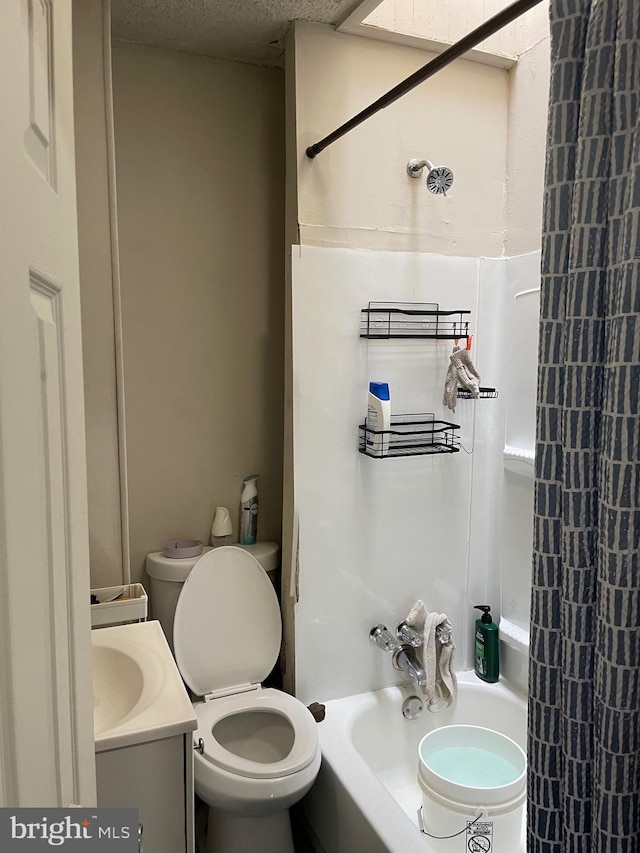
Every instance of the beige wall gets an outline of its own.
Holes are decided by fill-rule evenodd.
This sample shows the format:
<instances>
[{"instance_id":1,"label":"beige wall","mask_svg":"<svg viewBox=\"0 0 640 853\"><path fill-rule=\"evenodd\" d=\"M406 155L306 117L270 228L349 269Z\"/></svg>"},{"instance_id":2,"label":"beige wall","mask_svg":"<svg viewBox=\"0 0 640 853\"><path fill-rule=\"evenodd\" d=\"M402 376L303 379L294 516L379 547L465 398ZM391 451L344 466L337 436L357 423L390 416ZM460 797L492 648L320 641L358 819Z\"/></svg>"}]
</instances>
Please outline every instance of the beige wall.
<instances>
[{"instance_id":1,"label":"beige wall","mask_svg":"<svg viewBox=\"0 0 640 853\"><path fill-rule=\"evenodd\" d=\"M504 249L504 216L508 123L508 71L460 59L338 141L312 161L305 156L306 147L329 133L427 62L432 54L403 46L336 33L324 25L297 23L295 64L297 141L298 209L301 242L307 244L429 252L475 256L501 256ZM426 158L454 169L455 184L447 199L428 193L422 180L411 179L406 173L406 162L412 158Z\"/></svg>"},{"instance_id":2,"label":"beige wall","mask_svg":"<svg viewBox=\"0 0 640 853\"><path fill-rule=\"evenodd\" d=\"M430 0L426 3L422 0L383 0L358 26L350 18L338 29L427 49L431 47L439 51L458 41L492 17L512 4L513 0L476 0L472 3L453 3L449 0ZM524 53L548 35L549 23L548 4L541 2L468 52L467 57L488 64L508 68Z\"/></svg>"},{"instance_id":3,"label":"beige wall","mask_svg":"<svg viewBox=\"0 0 640 853\"><path fill-rule=\"evenodd\" d=\"M550 46L547 20L546 25L547 34L539 42L524 53L517 64L510 72L508 157L507 166L507 187L505 221L505 255L512 256L538 250L541 245L541 237L549 79Z\"/></svg>"},{"instance_id":4,"label":"beige wall","mask_svg":"<svg viewBox=\"0 0 640 853\"><path fill-rule=\"evenodd\" d=\"M242 477L260 472L259 538L279 540L281 523L283 385L284 235L284 79L281 71L115 43L113 53L118 202L121 265L132 578L141 576L145 554L173 537L208 538L215 505L225 505L231 510L237 539L237 513Z\"/></svg>"},{"instance_id":5,"label":"beige wall","mask_svg":"<svg viewBox=\"0 0 640 853\"><path fill-rule=\"evenodd\" d=\"M77 196L83 349L91 582L92 587L112 586L122 582L126 571L126 554L123 566L119 457L111 224L112 204L109 183L108 152L108 67L106 90L103 46L109 42L108 17L104 15L103 0L76 0L73 5L73 46Z\"/></svg>"},{"instance_id":6,"label":"beige wall","mask_svg":"<svg viewBox=\"0 0 640 853\"><path fill-rule=\"evenodd\" d=\"M332 32L329 27L298 22L287 46L295 80L295 101L287 123L295 128L297 148L290 160L298 185L288 191L289 210L298 210L299 243L372 249L431 251L446 254L496 257L530 252L540 248L549 71L548 12L541 5L518 22L518 43L527 47L510 71L460 59L331 145L314 160L306 158L305 147L328 134L424 64L434 55L396 44ZM425 157L452 167L456 181L447 199L428 194L422 181L411 180L404 172L407 160Z\"/></svg>"},{"instance_id":7,"label":"beige wall","mask_svg":"<svg viewBox=\"0 0 640 853\"><path fill-rule=\"evenodd\" d=\"M510 4L513 0L476 0L470 3L453 3L449 0L398 0L385 0L362 22L370 27L382 28L393 33L418 38L445 46L459 40ZM517 43L518 25L515 23L505 27L481 44L472 52L479 61L508 67L517 55Z\"/></svg>"}]
</instances>

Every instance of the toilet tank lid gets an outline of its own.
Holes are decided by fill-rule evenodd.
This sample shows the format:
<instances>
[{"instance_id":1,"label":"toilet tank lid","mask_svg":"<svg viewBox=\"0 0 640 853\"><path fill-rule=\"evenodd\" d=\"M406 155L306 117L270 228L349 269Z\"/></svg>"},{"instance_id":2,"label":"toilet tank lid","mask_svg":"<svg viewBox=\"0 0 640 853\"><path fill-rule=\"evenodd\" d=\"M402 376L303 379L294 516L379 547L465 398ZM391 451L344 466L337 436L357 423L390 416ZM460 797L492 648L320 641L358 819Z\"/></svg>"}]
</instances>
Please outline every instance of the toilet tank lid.
<instances>
[{"instance_id":1,"label":"toilet tank lid","mask_svg":"<svg viewBox=\"0 0 640 853\"><path fill-rule=\"evenodd\" d=\"M280 563L279 555L280 551L278 544L272 541L259 541L252 545L239 545L237 546L249 552L259 562L263 569L267 572L273 571L279 567Z\"/></svg>"},{"instance_id":2,"label":"toilet tank lid","mask_svg":"<svg viewBox=\"0 0 640 853\"><path fill-rule=\"evenodd\" d=\"M165 557L162 551L149 553L146 558L145 565L146 571L150 578L166 581L184 583L196 563L201 557L201 555L187 558L178 559ZM204 546L202 550L203 555L213 548L210 546Z\"/></svg>"}]
</instances>

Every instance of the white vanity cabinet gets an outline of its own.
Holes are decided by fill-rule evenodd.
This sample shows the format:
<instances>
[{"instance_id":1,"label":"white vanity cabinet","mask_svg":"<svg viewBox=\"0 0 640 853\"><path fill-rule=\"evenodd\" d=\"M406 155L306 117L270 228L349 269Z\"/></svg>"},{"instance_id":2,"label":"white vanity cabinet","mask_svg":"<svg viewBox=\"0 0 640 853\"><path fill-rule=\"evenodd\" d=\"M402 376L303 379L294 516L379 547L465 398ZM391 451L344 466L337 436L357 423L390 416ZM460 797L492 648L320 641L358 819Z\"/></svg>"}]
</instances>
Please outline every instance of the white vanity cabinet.
<instances>
[{"instance_id":1,"label":"white vanity cabinet","mask_svg":"<svg viewBox=\"0 0 640 853\"><path fill-rule=\"evenodd\" d=\"M152 621L94 629L92 634L95 753L96 757L97 803L98 807L126 807L139 809L139 821L143 828L143 849L148 853L194 853L193 734L197 727L197 718L159 622Z\"/></svg>"},{"instance_id":2,"label":"white vanity cabinet","mask_svg":"<svg viewBox=\"0 0 640 853\"><path fill-rule=\"evenodd\" d=\"M142 841L144 851L151 853L194 853L193 807L194 799L192 783L193 775L193 734L187 733L154 741L96 753L97 804L102 807L130 807L139 809L139 821L143 828Z\"/></svg>"}]
</instances>

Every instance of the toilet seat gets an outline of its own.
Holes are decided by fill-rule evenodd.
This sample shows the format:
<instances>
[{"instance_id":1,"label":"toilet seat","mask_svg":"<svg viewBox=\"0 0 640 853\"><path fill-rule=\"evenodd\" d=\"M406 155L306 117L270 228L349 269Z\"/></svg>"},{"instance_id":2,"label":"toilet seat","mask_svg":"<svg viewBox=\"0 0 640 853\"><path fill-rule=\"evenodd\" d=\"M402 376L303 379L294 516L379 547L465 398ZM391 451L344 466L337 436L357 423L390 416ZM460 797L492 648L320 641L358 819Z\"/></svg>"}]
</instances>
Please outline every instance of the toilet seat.
<instances>
[{"instance_id":1,"label":"toilet seat","mask_svg":"<svg viewBox=\"0 0 640 853\"><path fill-rule=\"evenodd\" d=\"M277 660L280 649L282 627L279 603L272 584L262 566L250 553L237 547L226 546L212 549L200 558L187 577L176 606L173 630L175 657L183 679L197 696L235 694L253 685L257 686L267 677Z\"/></svg>"},{"instance_id":2,"label":"toilet seat","mask_svg":"<svg viewBox=\"0 0 640 853\"><path fill-rule=\"evenodd\" d=\"M297 699L279 690L262 689L260 685L272 669L279 654L282 630L279 603L271 582L263 568L251 554L236 547L219 547L202 556L190 572L177 603L174 622L174 648L181 675L193 692L205 700L194 705L198 723L195 740L202 739L203 752L195 758L196 790L211 798L205 802L224 802L227 809L247 799L249 789L264 789L257 799L261 809L274 795L274 788L287 790L289 796L309 784L317 774L320 757L316 723L306 707ZM245 714L269 713L284 718L289 729L284 736L274 725L268 736L260 737L256 721L236 721L235 732L222 725L217 740L213 730L226 719ZM257 755L256 760L237 754L223 744L222 739L248 754ZM268 756L282 754L290 742L292 746L285 757L271 761Z\"/></svg>"},{"instance_id":3,"label":"toilet seat","mask_svg":"<svg viewBox=\"0 0 640 853\"><path fill-rule=\"evenodd\" d=\"M219 698L195 705L198 727L195 738L202 738L204 746L203 758L212 764L237 775L255 779L275 779L295 774L309 765L315 758L318 748L316 723L306 707L298 700L286 693L273 689L259 689L243 693ZM248 711L269 712L283 716L288 722L294 732L294 742L290 751L284 759L266 763L248 759L231 752L214 737L213 730L217 723L230 716Z\"/></svg>"}]
</instances>

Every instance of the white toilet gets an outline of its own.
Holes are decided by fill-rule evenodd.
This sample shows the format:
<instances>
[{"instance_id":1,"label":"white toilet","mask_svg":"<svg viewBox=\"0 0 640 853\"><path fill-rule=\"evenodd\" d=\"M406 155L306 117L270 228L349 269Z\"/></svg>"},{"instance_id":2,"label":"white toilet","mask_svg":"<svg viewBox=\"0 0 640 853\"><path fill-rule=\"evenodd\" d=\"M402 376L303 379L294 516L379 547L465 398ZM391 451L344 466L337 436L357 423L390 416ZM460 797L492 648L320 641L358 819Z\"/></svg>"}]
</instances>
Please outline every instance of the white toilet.
<instances>
[{"instance_id":1,"label":"white toilet","mask_svg":"<svg viewBox=\"0 0 640 853\"><path fill-rule=\"evenodd\" d=\"M193 703L199 723L193 738L203 751L195 751L195 791L209 807L207 853L294 853L288 809L308 791L317 776L321 759L316 723L308 709L297 699L281 691L260 686L278 659L281 639L281 619L277 596L266 572L252 554L238 547L226 546L208 551L191 563L177 601L173 623L173 646L178 667L187 686L201 699ZM147 556L147 571L150 576L152 600L160 578L166 580L165 560L160 553ZM172 614L164 612L165 621Z\"/></svg>"}]
</instances>

